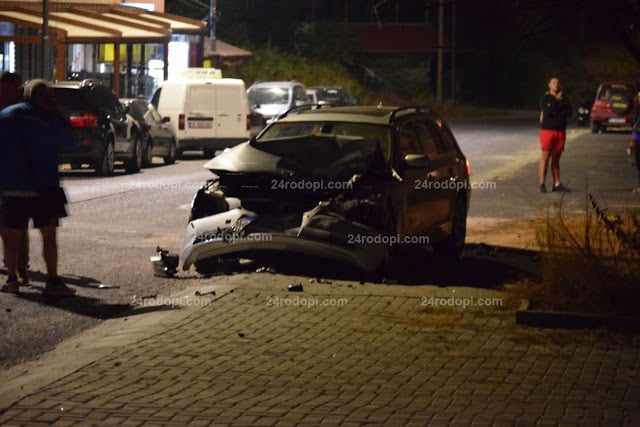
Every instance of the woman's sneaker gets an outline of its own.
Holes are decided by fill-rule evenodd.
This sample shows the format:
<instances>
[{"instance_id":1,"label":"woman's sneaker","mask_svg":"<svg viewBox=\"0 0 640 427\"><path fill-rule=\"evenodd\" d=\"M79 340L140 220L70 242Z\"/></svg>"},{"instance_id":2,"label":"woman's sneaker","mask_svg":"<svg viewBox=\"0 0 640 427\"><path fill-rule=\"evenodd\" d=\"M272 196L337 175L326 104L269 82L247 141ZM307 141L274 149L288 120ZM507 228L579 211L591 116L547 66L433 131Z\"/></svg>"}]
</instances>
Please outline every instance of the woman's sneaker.
<instances>
[{"instance_id":1,"label":"woman's sneaker","mask_svg":"<svg viewBox=\"0 0 640 427\"><path fill-rule=\"evenodd\" d=\"M56 297L61 297L72 296L76 294L76 290L69 287L64 283L60 277L55 277L53 278L48 278L45 287L43 291L43 296Z\"/></svg>"},{"instance_id":2,"label":"woman's sneaker","mask_svg":"<svg viewBox=\"0 0 640 427\"><path fill-rule=\"evenodd\" d=\"M11 277L11 275L7 280L6 284L1 287L0 290L1 291L6 293L19 294L19 290L20 284L15 276Z\"/></svg>"}]
</instances>

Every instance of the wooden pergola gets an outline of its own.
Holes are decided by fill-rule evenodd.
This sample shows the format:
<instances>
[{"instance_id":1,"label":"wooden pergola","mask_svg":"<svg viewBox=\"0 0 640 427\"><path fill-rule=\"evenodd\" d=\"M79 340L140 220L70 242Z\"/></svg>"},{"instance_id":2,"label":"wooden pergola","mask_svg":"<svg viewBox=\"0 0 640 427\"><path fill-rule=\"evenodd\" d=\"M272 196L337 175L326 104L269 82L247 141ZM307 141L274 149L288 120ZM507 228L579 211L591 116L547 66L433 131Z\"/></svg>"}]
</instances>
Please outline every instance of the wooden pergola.
<instances>
[{"instance_id":1,"label":"wooden pergola","mask_svg":"<svg viewBox=\"0 0 640 427\"><path fill-rule=\"evenodd\" d=\"M147 11L143 9L109 4L65 3L51 2L48 7L49 45L56 47L55 67L54 74L57 78L65 77L67 65L67 45L76 44L113 44L115 48L114 63L113 88L118 94L120 87L120 62L119 45L153 43L163 44L164 48L165 68L164 73L167 78L168 44L172 35L179 34L198 35L202 39L205 24L203 22L171 14ZM17 35L0 35L0 42L11 42L42 46L43 12L42 2L21 2L0 0L0 22L9 22L19 30ZM200 62L202 59L202 40L200 42L198 52Z\"/></svg>"}]
</instances>

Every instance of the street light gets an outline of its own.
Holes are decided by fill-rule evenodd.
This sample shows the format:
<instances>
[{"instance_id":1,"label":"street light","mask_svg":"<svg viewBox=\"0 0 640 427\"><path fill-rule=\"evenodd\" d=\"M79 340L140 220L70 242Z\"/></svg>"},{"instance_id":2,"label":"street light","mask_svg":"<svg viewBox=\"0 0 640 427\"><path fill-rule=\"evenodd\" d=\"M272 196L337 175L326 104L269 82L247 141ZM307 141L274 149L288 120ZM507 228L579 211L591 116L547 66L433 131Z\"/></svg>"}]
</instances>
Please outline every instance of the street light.
<instances>
[{"instance_id":1,"label":"street light","mask_svg":"<svg viewBox=\"0 0 640 427\"><path fill-rule=\"evenodd\" d=\"M48 26L49 16L49 0L43 0L42 7L42 15L43 19L42 30L42 43L41 50L42 48L41 59L41 77L48 80L49 76L49 60L50 56L49 51L49 30Z\"/></svg>"}]
</instances>

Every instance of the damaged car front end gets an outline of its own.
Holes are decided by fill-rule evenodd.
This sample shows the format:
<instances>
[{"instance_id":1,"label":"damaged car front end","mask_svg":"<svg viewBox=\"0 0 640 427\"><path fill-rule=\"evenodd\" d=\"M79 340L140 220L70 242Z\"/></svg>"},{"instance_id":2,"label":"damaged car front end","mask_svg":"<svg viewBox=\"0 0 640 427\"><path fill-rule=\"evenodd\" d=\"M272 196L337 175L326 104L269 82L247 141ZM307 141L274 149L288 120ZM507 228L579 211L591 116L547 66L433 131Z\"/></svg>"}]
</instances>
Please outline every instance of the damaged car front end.
<instances>
[{"instance_id":1,"label":"damaged car front end","mask_svg":"<svg viewBox=\"0 0 640 427\"><path fill-rule=\"evenodd\" d=\"M384 210L388 205L389 185L393 179L388 172L378 141L373 139L351 138L342 139L331 136L312 136L290 139L270 146L267 153L249 143L242 144L209 161L206 166L217 176L200 189L193 200L191 217L185 234L181 257L185 271L195 264L197 271L206 270L216 259L225 257L270 258L292 254L344 263L368 272L376 271L385 257L388 246L375 243L377 236L388 233L385 227L389 222L390 214Z\"/></svg>"},{"instance_id":2,"label":"damaged car front end","mask_svg":"<svg viewBox=\"0 0 640 427\"><path fill-rule=\"evenodd\" d=\"M375 274L396 258L400 246L429 247L448 258L458 258L464 245L469 197L469 165L445 122L431 110L423 107L329 107L315 110L309 109L281 117L249 141L227 150L204 164L215 176L195 194L180 257L184 271L195 265L196 271L207 274L222 260L243 258L294 263L309 259L329 260Z\"/></svg>"}]
</instances>

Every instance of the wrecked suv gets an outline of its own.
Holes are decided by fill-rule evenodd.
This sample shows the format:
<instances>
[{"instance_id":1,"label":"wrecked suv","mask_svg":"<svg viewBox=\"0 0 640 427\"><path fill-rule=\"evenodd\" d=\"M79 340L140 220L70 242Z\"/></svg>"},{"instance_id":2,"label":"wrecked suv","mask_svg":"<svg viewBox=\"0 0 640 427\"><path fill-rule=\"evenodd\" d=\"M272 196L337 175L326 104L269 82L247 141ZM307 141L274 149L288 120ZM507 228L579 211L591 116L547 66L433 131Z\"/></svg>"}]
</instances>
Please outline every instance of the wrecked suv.
<instances>
[{"instance_id":1,"label":"wrecked suv","mask_svg":"<svg viewBox=\"0 0 640 427\"><path fill-rule=\"evenodd\" d=\"M256 137L220 154L205 165L215 176L195 195L180 257L185 271L193 264L199 272L205 272L216 262L229 257L253 259L294 254L298 257L336 261L369 273L376 273L394 259L400 248L432 248L437 254L451 260L459 257L464 244L470 195L468 162L443 119L427 107L351 107L300 108L271 123Z\"/></svg>"}]
</instances>

